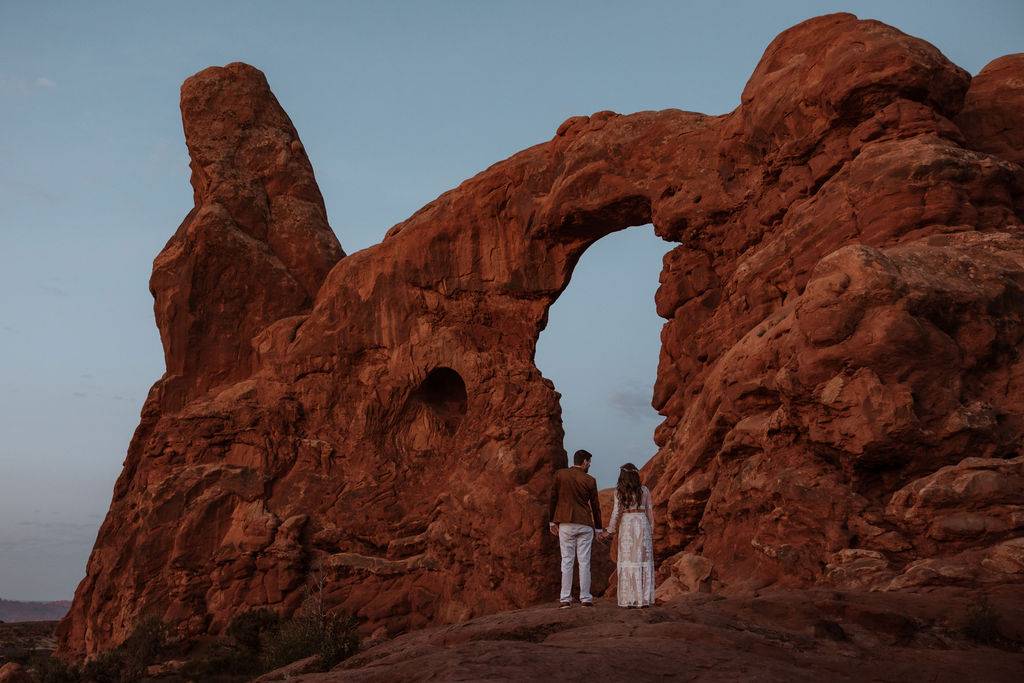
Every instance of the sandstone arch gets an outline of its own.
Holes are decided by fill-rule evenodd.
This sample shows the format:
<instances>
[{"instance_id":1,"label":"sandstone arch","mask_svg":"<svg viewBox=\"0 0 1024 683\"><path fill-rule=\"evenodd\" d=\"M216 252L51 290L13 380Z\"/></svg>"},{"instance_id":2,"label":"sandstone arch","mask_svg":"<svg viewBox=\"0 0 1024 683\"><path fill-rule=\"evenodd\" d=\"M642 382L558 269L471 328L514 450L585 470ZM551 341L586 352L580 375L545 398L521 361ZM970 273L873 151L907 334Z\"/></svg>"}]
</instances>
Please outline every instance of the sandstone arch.
<instances>
[{"instance_id":1,"label":"sandstone arch","mask_svg":"<svg viewBox=\"0 0 1024 683\"><path fill-rule=\"evenodd\" d=\"M660 553L701 552L715 563L718 590L823 583L900 587L941 579L1019 581L1020 460L1024 258L1019 133L991 121L1020 121L1019 55L972 80L932 46L878 23L835 14L793 27L769 46L734 112L716 117L675 110L576 117L560 125L554 138L495 165L430 203L369 249L345 256L330 230L302 145L257 69L239 64L203 71L182 86L182 105L197 205L154 263L153 289L168 371L152 390L72 610L59 629L64 653L88 654L121 641L138 615L156 611L188 634L219 632L237 609L260 604L291 612L313 565L329 571L329 600L371 624L399 631L547 599L553 547L543 531L544 501L552 471L563 462L556 394L531 361L546 314L585 247L611 231L652 222L658 235L680 244L667 260L656 302L666 324L654 403L665 420L655 433L660 452L644 470L658 503ZM395 440L394 428L423 379L439 366L451 369L468 386L464 418L448 439Z\"/></svg>"}]
</instances>

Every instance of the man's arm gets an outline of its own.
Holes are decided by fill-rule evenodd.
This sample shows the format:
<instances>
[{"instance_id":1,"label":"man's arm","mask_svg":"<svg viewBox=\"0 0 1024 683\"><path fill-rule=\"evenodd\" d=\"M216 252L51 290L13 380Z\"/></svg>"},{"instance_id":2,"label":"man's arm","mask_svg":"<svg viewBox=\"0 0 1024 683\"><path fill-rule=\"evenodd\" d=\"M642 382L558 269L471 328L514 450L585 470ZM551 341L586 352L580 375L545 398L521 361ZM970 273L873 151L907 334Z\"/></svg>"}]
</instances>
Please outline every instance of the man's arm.
<instances>
[{"instance_id":1,"label":"man's arm","mask_svg":"<svg viewBox=\"0 0 1024 683\"><path fill-rule=\"evenodd\" d=\"M603 530L602 516L600 508L600 503L595 479L591 478L590 496L590 500L594 522L594 526L596 530L601 531Z\"/></svg>"},{"instance_id":2,"label":"man's arm","mask_svg":"<svg viewBox=\"0 0 1024 683\"><path fill-rule=\"evenodd\" d=\"M557 525L553 518L557 507L560 484L558 473L556 472L555 480L552 487L549 505L549 529L552 533L557 534Z\"/></svg>"}]
</instances>

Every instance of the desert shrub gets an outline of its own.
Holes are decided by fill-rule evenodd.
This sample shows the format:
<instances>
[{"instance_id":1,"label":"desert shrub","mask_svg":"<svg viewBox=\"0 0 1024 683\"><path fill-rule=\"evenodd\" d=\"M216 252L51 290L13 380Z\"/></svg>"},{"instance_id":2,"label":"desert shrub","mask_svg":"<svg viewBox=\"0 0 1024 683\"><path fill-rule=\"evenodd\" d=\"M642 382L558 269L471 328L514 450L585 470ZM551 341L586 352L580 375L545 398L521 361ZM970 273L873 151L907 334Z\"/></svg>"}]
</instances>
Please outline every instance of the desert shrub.
<instances>
[{"instance_id":1,"label":"desert shrub","mask_svg":"<svg viewBox=\"0 0 1024 683\"><path fill-rule=\"evenodd\" d=\"M115 649L103 652L83 664L81 668L81 680L93 683L134 683L140 680L145 672L144 668L140 670L134 666L125 653L115 648Z\"/></svg>"},{"instance_id":2,"label":"desert shrub","mask_svg":"<svg viewBox=\"0 0 1024 683\"><path fill-rule=\"evenodd\" d=\"M223 637L193 652L179 673L186 679L211 683L231 683L250 680L258 674L316 655L323 670L329 669L357 651L359 643L357 623L352 617L328 613L324 608L322 600L311 600L291 619L282 623L277 613L265 608L250 610L233 617ZM41 657L30 663L39 683L134 683L145 679L147 666L161 662L168 655L169 633L167 625L157 618L146 618L139 623L124 643L79 665L58 659Z\"/></svg>"},{"instance_id":3,"label":"desert shrub","mask_svg":"<svg viewBox=\"0 0 1024 683\"><path fill-rule=\"evenodd\" d=\"M329 669L358 650L359 640L356 621L351 617L326 611L320 601L309 601L292 619L284 623L267 641L263 656L264 663L268 670L276 669L301 659L316 655L323 670Z\"/></svg>"},{"instance_id":4,"label":"desert shrub","mask_svg":"<svg viewBox=\"0 0 1024 683\"><path fill-rule=\"evenodd\" d=\"M181 671L186 678L212 683L230 683L234 681L249 680L254 676L311 656L317 656L321 667L326 670L357 651L359 642L357 623L353 618L326 612L321 600L310 600L292 619L282 622L276 613L266 608L255 609L240 613L233 618L221 639L193 653Z\"/></svg>"},{"instance_id":5,"label":"desert shrub","mask_svg":"<svg viewBox=\"0 0 1024 683\"><path fill-rule=\"evenodd\" d=\"M145 671L146 667L160 661L168 646L170 631L168 626L156 615L145 618L137 624L127 639L118 648L126 665L130 670L139 672L140 677Z\"/></svg>"},{"instance_id":6,"label":"desert shrub","mask_svg":"<svg viewBox=\"0 0 1024 683\"><path fill-rule=\"evenodd\" d=\"M1000 642L1001 638L998 627L1001 616L994 606L984 596L974 602L968 616L967 622L964 628L964 634L970 639L980 644L994 645Z\"/></svg>"},{"instance_id":7,"label":"desert shrub","mask_svg":"<svg viewBox=\"0 0 1024 683\"><path fill-rule=\"evenodd\" d=\"M224 633L240 647L251 652L257 652L261 649L263 640L266 634L274 632L280 627L280 618L278 614L269 608L250 609L234 616Z\"/></svg>"},{"instance_id":8,"label":"desert shrub","mask_svg":"<svg viewBox=\"0 0 1024 683\"><path fill-rule=\"evenodd\" d=\"M78 664L57 658L40 658L29 663L35 680L42 683L134 683L142 679L146 667L139 668L133 665L125 653L116 648L99 654L85 663Z\"/></svg>"},{"instance_id":9,"label":"desert shrub","mask_svg":"<svg viewBox=\"0 0 1024 683\"><path fill-rule=\"evenodd\" d=\"M78 683L83 679L78 665L56 657L40 656L29 661L26 666L31 670L34 680L40 683Z\"/></svg>"},{"instance_id":10,"label":"desert shrub","mask_svg":"<svg viewBox=\"0 0 1024 683\"><path fill-rule=\"evenodd\" d=\"M90 683L134 683L143 679L148 666L159 662L167 649L169 637L169 630L166 624L157 616L149 616L140 621L122 644L110 650L101 653L78 667L72 664L54 664L51 669L45 673L46 678L37 671L37 677L46 683L63 683L63 681L86 681Z\"/></svg>"},{"instance_id":11,"label":"desert shrub","mask_svg":"<svg viewBox=\"0 0 1024 683\"><path fill-rule=\"evenodd\" d=\"M25 666L34 655L34 650L21 647L8 647L0 650L0 667L9 662L15 663Z\"/></svg>"},{"instance_id":12,"label":"desert shrub","mask_svg":"<svg viewBox=\"0 0 1024 683\"><path fill-rule=\"evenodd\" d=\"M247 681L266 671L263 667L258 653L243 649L230 642L220 641L197 650L189 656L180 672L186 679L208 683L232 683L236 681Z\"/></svg>"},{"instance_id":13,"label":"desert shrub","mask_svg":"<svg viewBox=\"0 0 1024 683\"><path fill-rule=\"evenodd\" d=\"M360 639L358 628L358 622L352 616L337 614L328 615L327 620L323 627L320 650L318 654L325 670L332 668L345 659L357 653L359 649Z\"/></svg>"},{"instance_id":14,"label":"desert shrub","mask_svg":"<svg viewBox=\"0 0 1024 683\"><path fill-rule=\"evenodd\" d=\"M280 627L280 618L277 613L267 608L259 608L240 613L234 616L225 631L225 637L192 653L182 670L182 674L193 680L226 683L238 680L246 680L265 671L260 656L264 641Z\"/></svg>"}]
</instances>

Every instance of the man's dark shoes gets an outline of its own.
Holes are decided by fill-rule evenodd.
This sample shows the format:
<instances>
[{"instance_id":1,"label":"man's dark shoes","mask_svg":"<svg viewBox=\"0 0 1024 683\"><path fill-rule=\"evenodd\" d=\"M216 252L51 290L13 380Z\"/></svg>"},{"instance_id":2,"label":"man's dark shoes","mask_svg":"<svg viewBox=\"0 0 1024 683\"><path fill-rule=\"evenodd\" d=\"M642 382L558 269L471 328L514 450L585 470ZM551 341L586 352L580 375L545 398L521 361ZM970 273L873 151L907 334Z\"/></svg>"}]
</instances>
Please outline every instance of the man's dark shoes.
<instances>
[{"instance_id":1,"label":"man's dark shoes","mask_svg":"<svg viewBox=\"0 0 1024 683\"><path fill-rule=\"evenodd\" d=\"M582 602L581 604L585 607L593 607L593 603L591 602Z\"/></svg>"},{"instance_id":2,"label":"man's dark shoes","mask_svg":"<svg viewBox=\"0 0 1024 683\"><path fill-rule=\"evenodd\" d=\"M571 603L569 602L561 602L559 608L560 609L567 609L571 607Z\"/></svg>"}]
</instances>

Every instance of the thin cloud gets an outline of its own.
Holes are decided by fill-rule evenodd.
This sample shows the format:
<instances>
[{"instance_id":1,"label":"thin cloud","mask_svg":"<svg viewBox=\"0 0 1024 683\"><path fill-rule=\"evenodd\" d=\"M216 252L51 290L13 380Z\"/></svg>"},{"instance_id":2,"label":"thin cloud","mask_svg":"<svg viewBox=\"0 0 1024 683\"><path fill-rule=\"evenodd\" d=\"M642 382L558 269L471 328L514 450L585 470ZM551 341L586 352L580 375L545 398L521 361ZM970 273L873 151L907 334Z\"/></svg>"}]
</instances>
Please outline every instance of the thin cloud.
<instances>
[{"instance_id":1,"label":"thin cloud","mask_svg":"<svg viewBox=\"0 0 1024 683\"><path fill-rule=\"evenodd\" d=\"M31 95L35 91L41 89L56 89L57 83L50 78L43 76L36 77L35 79L29 79L19 76L12 75L5 72L0 72L0 93L5 95L23 97Z\"/></svg>"},{"instance_id":2,"label":"thin cloud","mask_svg":"<svg viewBox=\"0 0 1024 683\"><path fill-rule=\"evenodd\" d=\"M632 458L636 464L645 463L656 454L657 448L653 441L653 432L648 443L641 444L637 443L629 444L625 447L625 455Z\"/></svg>"},{"instance_id":3,"label":"thin cloud","mask_svg":"<svg viewBox=\"0 0 1024 683\"><path fill-rule=\"evenodd\" d=\"M46 189L20 179L5 174L0 176L0 192L6 192L17 195L21 199L30 199L37 203L52 205L58 203L58 197L54 194ZM0 84L0 91L4 90L1 82Z\"/></svg>"},{"instance_id":4,"label":"thin cloud","mask_svg":"<svg viewBox=\"0 0 1024 683\"><path fill-rule=\"evenodd\" d=\"M38 286L45 292L59 296L68 296L68 292L56 286L48 284L42 284Z\"/></svg>"},{"instance_id":5,"label":"thin cloud","mask_svg":"<svg viewBox=\"0 0 1024 683\"><path fill-rule=\"evenodd\" d=\"M87 531L97 528L95 522L72 522L57 520L58 521L24 520L16 521L16 526L29 527L35 529L54 533L63 532L68 532L72 535L76 535L80 532Z\"/></svg>"},{"instance_id":6,"label":"thin cloud","mask_svg":"<svg viewBox=\"0 0 1024 683\"><path fill-rule=\"evenodd\" d=\"M75 391L77 392L73 392L73 396L80 398L83 398L88 396L87 392L83 392Z\"/></svg>"},{"instance_id":7,"label":"thin cloud","mask_svg":"<svg viewBox=\"0 0 1024 683\"><path fill-rule=\"evenodd\" d=\"M88 532L84 532L74 537L65 536L55 537L28 537L12 539L0 539L0 555L15 554L23 554L29 551L56 549L63 550L70 546L91 547L95 541L95 536Z\"/></svg>"},{"instance_id":8,"label":"thin cloud","mask_svg":"<svg viewBox=\"0 0 1024 683\"><path fill-rule=\"evenodd\" d=\"M617 412L622 415L631 418L654 419L658 418L651 405L652 389L639 383L633 383L622 387L609 393L607 400L608 404Z\"/></svg>"},{"instance_id":9,"label":"thin cloud","mask_svg":"<svg viewBox=\"0 0 1024 683\"><path fill-rule=\"evenodd\" d=\"M100 519L89 522L44 521L21 520L15 523L0 529L0 557L14 553L23 553L33 550L59 549L78 546L91 547L95 539L95 534L101 523Z\"/></svg>"}]
</instances>

